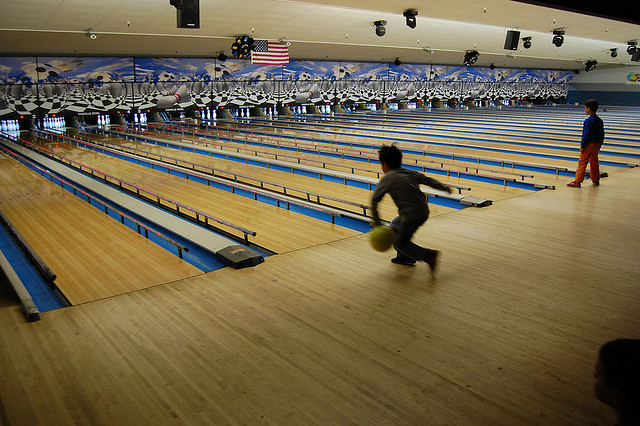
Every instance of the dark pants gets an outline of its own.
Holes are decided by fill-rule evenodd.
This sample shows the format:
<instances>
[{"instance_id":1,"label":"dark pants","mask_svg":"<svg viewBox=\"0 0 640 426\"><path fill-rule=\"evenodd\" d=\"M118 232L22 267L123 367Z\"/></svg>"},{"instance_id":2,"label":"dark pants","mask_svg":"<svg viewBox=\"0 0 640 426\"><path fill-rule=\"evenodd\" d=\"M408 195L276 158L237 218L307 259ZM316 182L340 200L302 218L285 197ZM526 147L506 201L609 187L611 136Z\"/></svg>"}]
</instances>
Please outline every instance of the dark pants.
<instances>
[{"instance_id":1,"label":"dark pants","mask_svg":"<svg viewBox=\"0 0 640 426\"><path fill-rule=\"evenodd\" d=\"M413 259L419 261L425 261L430 258L433 251L422 247L412 242L411 241L412 236L421 225L425 223L428 217L420 220L403 221L400 217L396 217L391 223L390 227L394 232L394 247L398 253L398 259Z\"/></svg>"}]
</instances>

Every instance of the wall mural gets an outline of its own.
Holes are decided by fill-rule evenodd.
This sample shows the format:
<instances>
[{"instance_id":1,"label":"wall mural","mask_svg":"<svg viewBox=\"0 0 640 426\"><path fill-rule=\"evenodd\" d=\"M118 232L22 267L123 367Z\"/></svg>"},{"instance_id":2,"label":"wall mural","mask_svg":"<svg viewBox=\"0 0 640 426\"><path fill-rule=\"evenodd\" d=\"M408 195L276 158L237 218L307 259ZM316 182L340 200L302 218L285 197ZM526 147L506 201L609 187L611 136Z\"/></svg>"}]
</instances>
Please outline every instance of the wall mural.
<instances>
[{"instance_id":1,"label":"wall mural","mask_svg":"<svg viewBox=\"0 0 640 426\"><path fill-rule=\"evenodd\" d=\"M261 106L279 106L291 104L310 104L363 103L426 100L520 98L559 99L566 98L573 71L512 69L406 64L293 61L286 65L253 65L247 60L230 59L221 62L214 58L54 57L1 57L0 62L0 116L62 114L89 114L104 113L116 110L125 112L152 109L178 110L201 108Z\"/></svg>"}]
</instances>

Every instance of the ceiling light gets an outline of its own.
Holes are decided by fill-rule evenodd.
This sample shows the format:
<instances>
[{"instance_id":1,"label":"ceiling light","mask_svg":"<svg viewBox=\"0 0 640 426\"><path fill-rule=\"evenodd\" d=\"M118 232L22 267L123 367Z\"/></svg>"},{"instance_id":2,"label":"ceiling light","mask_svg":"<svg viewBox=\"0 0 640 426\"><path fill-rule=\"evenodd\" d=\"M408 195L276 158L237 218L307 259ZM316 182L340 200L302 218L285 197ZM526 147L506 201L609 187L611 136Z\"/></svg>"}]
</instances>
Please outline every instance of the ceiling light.
<instances>
[{"instance_id":1,"label":"ceiling light","mask_svg":"<svg viewBox=\"0 0 640 426\"><path fill-rule=\"evenodd\" d=\"M553 32L554 36L552 42L556 47L560 47L563 45L565 32L563 29L555 29Z\"/></svg>"},{"instance_id":2,"label":"ceiling light","mask_svg":"<svg viewBox=\"0 0 640 426\"><path fill-rule=\"evenodd\" d=\"M587 72L591 71L596 68L597 63L598 62L594 60L590 60L585 63L585 71Z\"/></svg>"},{"instance_id":3,"label":"ceiling light","mask_svg":"<svg viewBox=\"0 0 640 426\"><path fill-rule=\"evenodd\" d=\"M612 58L616 58L618 55L618 50L617 48L614 48L610 49L610 55Z\"/></svg>"},{"instance_id":4,"label":"ceiling light","mask_svg":"<svg viewBox=\"0 0 640 426\"><path fill-rule=\"evenodd\" d=\"M523 40L523 46L525 49L529 49L530 48L532 44L531 41L532 37L525 37L521 40Z\"/></svg>"},{"instance_id":5,"label":"ceiling light","mask_svg":"<svg viewBox=\"0 0 640 426\"><path fill-rule=\"evenodd\" d=\"M385 24L386 26L387 22L383 20L378 20L373 23L376 28L375 27L375 32L377 36L381 37L385 35L386 31Z\"/></svg>"},{"instance_id":6,"label":"ceiling light","mask_svg":"<svg viewBox=\"0 0 640 426\"><path fill-rule=\"evenodd\" d=\"M403 12L403 17L404 15L406 19L406 23L409 28L414 29L416 26L416 16L418 15L418 11L415 9L408 9Z\"/></svg>"},{"instance_id":7,"label":"ceiling light","mask_svg":"<svg viewBox=\"0 0 640 426\"><path fill-rule=\"evenodd\" d=\"M467 66L473 65L477 60L479 57L479 53L476 51L467 51L465 54L463 62L464 65Z\"/></svg>"},{"instance_id":8,"label":"ceiling light","mask_svg":"<svg viewBox=\"0 0 640 426\"><path fill-rule=\"evenodd\" d=\"M92 28L88 28L85 32L85 35L91 39L93 40L97 39L97 35L93 32Z\"/></svg>"},{"instance_id":9,"label":"ceiling light","mask_svg":"<svg viewBox=\"0 0 640 426\"><path fill-rule=\"evenodd\" d=\"M232 56L240 59L248 57L250 53L254 48L254 39L248 36L244 35L245 36L237 36L234 42L231 47Z\"/></svg>"}]
</instances>

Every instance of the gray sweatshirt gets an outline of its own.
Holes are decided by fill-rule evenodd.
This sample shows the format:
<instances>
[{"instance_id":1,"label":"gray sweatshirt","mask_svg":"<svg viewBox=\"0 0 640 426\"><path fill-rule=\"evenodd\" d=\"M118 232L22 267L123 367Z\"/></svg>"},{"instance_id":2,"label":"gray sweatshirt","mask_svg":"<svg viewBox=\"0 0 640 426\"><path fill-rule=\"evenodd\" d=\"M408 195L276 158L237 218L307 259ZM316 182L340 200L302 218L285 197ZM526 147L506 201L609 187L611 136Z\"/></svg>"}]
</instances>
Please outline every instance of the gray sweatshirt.
<instances>
[{"instance_id":1,"label":"gray sweatshirt","mask_svg":"<svg viewBox=\"0 0 640 426\"><path fill-rule=\"evenodd\" d=\"M374 225L378 225L380 221L377 209L377 205L387 192L390 195L398 209L398 213L402 220L419 220L428 218L429 211L426 196L420 189L420 183L436 189L448 191L448 187L436 180L412 169L395 168L388 171L380 180L372 196L371 203L371 212Z\"/></svg>"}]
</instances>

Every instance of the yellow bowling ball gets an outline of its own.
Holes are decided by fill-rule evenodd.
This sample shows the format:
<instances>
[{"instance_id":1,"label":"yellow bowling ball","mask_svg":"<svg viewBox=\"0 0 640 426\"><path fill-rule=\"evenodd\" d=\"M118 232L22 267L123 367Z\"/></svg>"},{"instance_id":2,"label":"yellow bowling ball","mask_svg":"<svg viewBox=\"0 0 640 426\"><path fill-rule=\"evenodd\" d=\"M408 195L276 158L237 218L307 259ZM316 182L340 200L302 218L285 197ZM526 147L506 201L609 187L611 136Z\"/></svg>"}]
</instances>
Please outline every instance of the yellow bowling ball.
<instances>
[{"instance_id":1,"label":"yellow bowling ball","mask_svg":"<svg viewBox=\"0 0 640 426\"><path fill-rule=\"evenodd\" d=\"M392 246L393 242L393 232L391 228L387 226L379 225L373 227L369 232L369 236L370 242L374 250L379 252L383 252L387 250Z\"/></svg>"}]
</instances>

